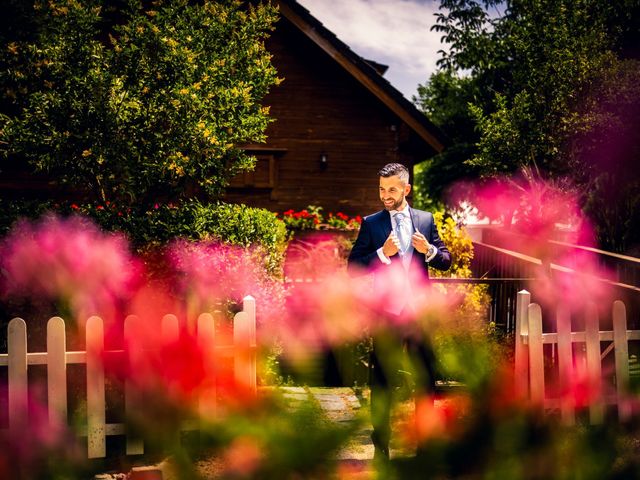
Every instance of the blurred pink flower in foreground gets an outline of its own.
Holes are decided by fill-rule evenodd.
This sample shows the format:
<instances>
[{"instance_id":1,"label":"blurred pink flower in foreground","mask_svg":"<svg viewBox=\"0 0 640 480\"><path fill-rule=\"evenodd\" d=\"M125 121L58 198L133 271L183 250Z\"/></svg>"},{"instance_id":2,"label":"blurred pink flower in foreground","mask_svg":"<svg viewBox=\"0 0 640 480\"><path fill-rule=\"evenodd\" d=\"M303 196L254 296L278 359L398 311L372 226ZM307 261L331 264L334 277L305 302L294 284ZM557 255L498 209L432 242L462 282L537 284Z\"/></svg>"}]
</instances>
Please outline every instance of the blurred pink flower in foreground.
<instances>
[{"instance_id":1,"label":"blurred pink flower in foreground","mask_svg":"<svg viewBox=\"0 0 640 480\"><path fill-rule=\"evenodd\" d=\"M358 341L380 331L402 329L405 335L423 328L423 321L431 322L436 317L438 322L446 323L446 312L458 298L445 295L435 289L419 274L405 271L398 261L390 266L382 266L386 271L375 279L369 275L351 277L343 269L326 276L319 282L297 284L291 290L287 305L287 311L277 324L277 334L286 346L285 351L291 355L306 355L323 348Z\"/></svg>"},{"instance_id":2,"label":"blurred pink flower in foreground","mask_svg":"<svg viewBox=\"0 0 640 480\"><path fill-rule=\"evenodd\" d=\"M123 236L104 233L92 223L79 217L61 218L57 216L49 216L37 222L22 222L15 226L2 243L0 261L5 274L4 289L6 294L20 296L43 296L52 300L65 301L75 314L103 313L112 309L114 301L129 294L136 280L137 263L129 252L128 245Z\"/></svg>"},{"instance_id":3,"label":"blurred pink flower in foreground","mask_svg":"<svg viewBox=\"0 0 640 480\"><path fill-rule=\"evenodd\" d=\"M0 478L44 478L54 474L51 470L59 467L61 471L67 465L79 465L83 460L82 451L76 439L75 433L67 426L66 419L49 416L47 406L40 398L42 394L42 385L31 386L31 390L36 393L25 393L27 405L27 417L17 421L24 422L24 427L16 431L0 430L0 444L4 445L0 453ZM8 395L5 389L1 397Z\"/></svg>"},{"instance_id":4,"label":"blurred pink flower in foreground","mask_svg":"<svg viewBox=\"0 0 640 480\"><path fill-rule=\"evenodd\" d=\"M496 178L480 186L462 187L459 200L467 200L476 205L480 213L502 223L501 229L491 231L493 240L489 242L503 248L528 255L539 260L539 266L531 265L538 281L530 288L535 291L536 299L550 306L560 301L574 309L581 309L586 299L597 302L607 301L609 293L605 280L611 279L612 275L598 264L597 256L586 250L575 249L570 245L575 244L588 246L595 245L592 225L581 211L577 193L567 182L561 179L545 180L539 173L525 168L520 174L510 178Z\"/></svg>"},{"instance_id":5,"label":"blurred pink flower in foreground","mask_svg":"<svg viewBox=\"0 0 640 480\"><path fill-rule=\"evenodd\" d=\"M252 476L258 470L265 460L264 447L258 439L248 436L241 436L234 439L222 454L223 476L234 478L244 478Z\"/></svg>"},{"instance_id":6,"label":"blurred pink flower in foreground","mask_svg":"<svg viewBox=\"0 0 640 480\"><path fill-rule=\"evenodd\" d=\"M262 325L281 315L284 303L285 289L281 282L269 276L265 267L261 265L255 253L241 247L211 242L192 242L180 240L171 244L166 252L171 269L177 274L177 293L184 295L188 301L195 302L196 306L203 311L211 308L212 304L231 301L239 304L245 296L250 295L256 299L257 319Z\"/></svg>"},{"instance_id":7,"label":"blurred pink flower in foreground","mask_svg":"<svg viewBox=\"0 0 640 480\"><path fill-rule=\"evenodd\" d=\"M528 235L538 240L552 239L555 228L571 226L573 236L570 240L576 241L583 233L590 234L587 224L579 206L578 197L572 188L561 181L552 181L541 178L539 174L524 168L522 173L511 178L496 178L477 186L465 186L460 189L466 198L453 199L458 201L469 200L478 208L480 215L488 217L492 220L497 220L506 228L512 228L517 232Z\"/></svg>"}]
</instances>

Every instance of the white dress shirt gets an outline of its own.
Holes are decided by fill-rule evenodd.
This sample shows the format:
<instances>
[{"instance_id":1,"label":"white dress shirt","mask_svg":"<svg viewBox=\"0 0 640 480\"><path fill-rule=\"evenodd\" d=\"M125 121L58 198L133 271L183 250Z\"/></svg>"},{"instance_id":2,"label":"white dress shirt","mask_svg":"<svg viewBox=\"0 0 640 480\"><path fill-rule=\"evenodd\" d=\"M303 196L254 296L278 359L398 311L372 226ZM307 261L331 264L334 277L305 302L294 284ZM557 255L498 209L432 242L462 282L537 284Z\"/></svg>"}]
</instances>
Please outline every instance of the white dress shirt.
<instances>
[{"instance_id":1,"label":"white dress shirt","mask_svg":"<svg viewBox=\"0 0 640 480\"><path fill-rule=\"evenodd\" d=\"M398 210L390 210L390 222L392 231L397 233L397 228L395 224L394 216L398 213L401 212L406 216L404 221L407 226L407 230L411 232L415 232L410 213L410 208L408 204ZM409 247L403 256L403 263L407 268L411 259L414 249L412 244L410 243ZM383 247L377 248L377 254L382 263L390 265L392 260L383 253ZM436 246L431 244L431 254L425 256L425 262L428 263L436 256L438 251ZM408 235L410 239L412 234Z\"/></svg>"}]
</instances>

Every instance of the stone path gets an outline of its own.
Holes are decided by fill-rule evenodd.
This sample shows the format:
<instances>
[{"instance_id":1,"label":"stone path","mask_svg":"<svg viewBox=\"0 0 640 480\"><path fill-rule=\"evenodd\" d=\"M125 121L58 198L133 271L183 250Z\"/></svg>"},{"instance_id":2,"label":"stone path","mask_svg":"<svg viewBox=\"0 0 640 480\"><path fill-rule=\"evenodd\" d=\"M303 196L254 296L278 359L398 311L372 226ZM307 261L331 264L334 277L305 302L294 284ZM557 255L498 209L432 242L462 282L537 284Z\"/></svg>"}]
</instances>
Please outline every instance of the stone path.
<instances>
[{"instance_id":1,"label":"stone path","mask_svg":"<svg viewBox=\"0 0 640 480\"><path fill-rule=\"evenodd\" d=\"M368 421L369 412L366 402L359 399L351 388L291 387L281 387L282 395L293 404L307 400L311 397L316 400L329 420L341 423L351 422L359 417L362 419L362 428L351 438L349 443L339 454L340 464L337 478L348 478L352 480L367 479L373 478L374 473L370 463L373 457L374 448L370 439L371 427ZM177 477L172 474L170 465L165 461L160 464L133 468L126 477L124 474L110 474L96 475L95 480L119 480L123 478L130 480L172 480ZM214 459L198 461L197 467L200 473L204 478L214 480L220 467L219 462Z\"/></svg>"},{"instance_id":2,"label":"stone path","mask_svg":"<svg viewBox=\"0 0 640 480\"><path fill-rule=\"evenodd\" d=\"M337 422L351 422L359 416L368 420L368 407L362 404L351 388L289 387L282 387L284 397L291 400L307 400L310 394L320 405L328 419ZM365 421L365 426L359 430L339 456L341 460L369 461L373 458L374 448L370 438L372 427Z\"/></svg>"}]
</instances>

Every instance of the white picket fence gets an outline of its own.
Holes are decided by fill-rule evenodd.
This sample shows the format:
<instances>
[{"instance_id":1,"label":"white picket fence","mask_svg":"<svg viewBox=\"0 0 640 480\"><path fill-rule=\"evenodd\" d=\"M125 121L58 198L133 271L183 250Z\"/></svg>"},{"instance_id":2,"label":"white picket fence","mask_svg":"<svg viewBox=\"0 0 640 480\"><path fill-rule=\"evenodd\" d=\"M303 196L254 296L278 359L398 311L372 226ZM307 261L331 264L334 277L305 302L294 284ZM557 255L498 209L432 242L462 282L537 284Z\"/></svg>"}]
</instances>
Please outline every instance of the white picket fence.
<instances>
[{"instance_id":1,"label":"white picket fence","mask_svg":"<svg viewBox=\"0 0 640 480\"><path fill-rule=\"evenodd\" d=\"M535 404L547 409L559 409L563 424L572 425L576 420L576 395L570 391L578 379L586 380L590 423L599 424L604 422L606 405L616 405L619 421L627 421L632 416L632 404L628 389L629 381L629 340L640 340L640 330L627 330L626 307L622 301L616 300L612 304L613 331L600 331L598 313L595 305L586 304L585 331L571 332L570 313L566 306L559 305L556 311L556 333L543 333L541 306L531 302L531 294L525 290L518 292L516 319L515 352L515 371L516 393L522 398L528 397ZM545 377L545 359L543 345L553 344L552 356L557 367L558 382L554 390L566 393L549 399ZM615 366L612 378L606 371L603 376L602 361L613 350ZM602 342L610 342L603 350Z\"/></svg>"},{"instance_id":2,"label":"white picket fence","mask_svg":"<svg viewBox=\"0 0 640 480\"><path fill-rule=\"evenodd\" d=\"M106 423L105 371L100 353L109 354L124 354L124 350L114 351L104 351L104 328L102 318L94 316L88 319L86 325L86 351L66 351L65 325L61 317L52 317L47 324L47 352L27 352L27 333L25 320L18 318L12 319L8 326L8 353L0 355L0 366L8 366L8 383L9 435L19 435L28 425L28 379L27 374L29 365L47 365L48 410L49 418L67 421L68 404L67 387L67 364L86 364L86 400L87 418L86 433L89 459L106 457L106 435L126 435L126 454L133 455L145 453L142 441L129 434L125 423ZM243 310L233 317L233 345L216 345L215 321L212 314L202 313L197 320L197 341L203 348L215 348L221 356L233 357L234 378L240 384L248 387L253 394L257 394L256 373L256 313L254 297L248 296L243 299ZM161 324L161 339L168 344L178 339L179 325L177 317L173 315L164 315ZM202 414L207 415L215 414L216 381L209 381L210 390L202 393L199 407ZM124 330L125 344L136 346L134 335L141 330L133 328L138 317L130 316L125 319ZM134 407L134 386L125 380L124 390L125 400L125 417ZM184 430L196 430L198 425L183 425Z\"/></svg>"}]
</instances>

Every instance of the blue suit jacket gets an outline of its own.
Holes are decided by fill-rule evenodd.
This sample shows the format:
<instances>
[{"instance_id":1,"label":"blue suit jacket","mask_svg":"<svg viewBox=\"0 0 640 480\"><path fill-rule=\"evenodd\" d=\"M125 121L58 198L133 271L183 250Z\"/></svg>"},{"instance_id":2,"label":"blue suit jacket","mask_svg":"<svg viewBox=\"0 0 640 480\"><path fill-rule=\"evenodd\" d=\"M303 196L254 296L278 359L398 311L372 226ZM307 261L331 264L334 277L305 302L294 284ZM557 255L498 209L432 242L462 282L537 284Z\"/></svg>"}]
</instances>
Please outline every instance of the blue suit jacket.
<instances>
[{"instance_id":1,"label":"blue suit jacket","mask_svg":"<svg viewBox=\"0 0 640 480\"><path fill-rule=\"evenodd\" d=\"M370 267L376 267L382 265L376 251L382 246L392 231L390 214L387 210L383 210L364 218L357 238L348 259L348 269L350 273L357 273ZM451 254L439 236L431 213L408 207L414 229L424 235L428 241L438 249L438 253L428 264L425 260L425 255L414 249L411 261L411 268L421 272L428 278L428 266L441 270L448 270L451 264ZM391 257L392 262L401 261L398 254Z\"/></svg>"}]
</instances>

